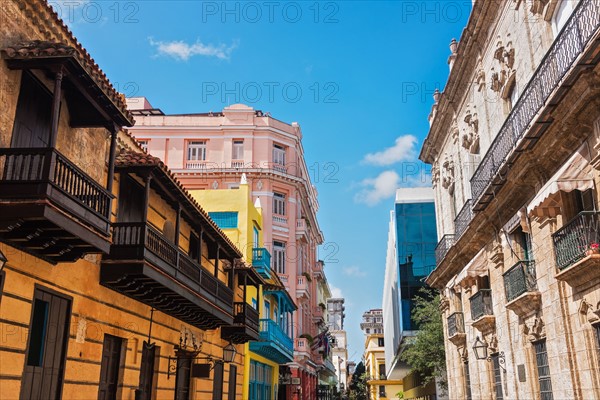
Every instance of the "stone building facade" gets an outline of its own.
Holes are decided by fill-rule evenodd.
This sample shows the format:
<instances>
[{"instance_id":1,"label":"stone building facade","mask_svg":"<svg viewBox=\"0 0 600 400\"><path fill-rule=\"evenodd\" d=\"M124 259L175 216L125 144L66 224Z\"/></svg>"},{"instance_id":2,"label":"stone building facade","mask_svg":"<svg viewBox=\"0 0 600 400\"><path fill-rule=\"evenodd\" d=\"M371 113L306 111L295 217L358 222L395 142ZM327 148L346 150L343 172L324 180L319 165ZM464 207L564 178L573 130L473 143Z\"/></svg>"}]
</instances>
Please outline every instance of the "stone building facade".
<instances>
[{"instance_id":1,"label":"stone building facade","mask_svg":"<svg viewBox=\"0 0 600 400\"><path fill-rule=\"evenodd\" d=\"M450 73L443 93L436 92L430 120L431 128L419 158L432 166L439 243L436 249L436 267L426 282L441 291L450 399L600 399L600 274L598 197L600 134L600 77L599 73L600 3L594 0L533 0L497 1L474 0L472 14L460 40L451 42Z\"/></svg>"}]
</instances>

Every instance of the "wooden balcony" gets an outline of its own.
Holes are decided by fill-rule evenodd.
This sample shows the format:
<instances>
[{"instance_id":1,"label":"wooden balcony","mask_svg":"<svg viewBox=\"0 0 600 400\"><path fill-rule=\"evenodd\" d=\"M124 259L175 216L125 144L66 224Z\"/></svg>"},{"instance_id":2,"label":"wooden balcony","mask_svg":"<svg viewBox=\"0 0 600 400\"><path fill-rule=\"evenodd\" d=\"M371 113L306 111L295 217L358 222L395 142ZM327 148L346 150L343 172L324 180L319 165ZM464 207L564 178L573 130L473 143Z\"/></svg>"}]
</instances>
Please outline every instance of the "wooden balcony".
<instances>
[{"instance_id":1,"label":"wooden balcony","mask_svg":"<svg viewBox=\"0 0 600 400\"><path fill-rule=\"evenodd\" d=\"M233 294L232 290L163 236L161 232L146 223L114 223L113 243L109 255L102 260L100 278L101 284L155 308L201 329L212 329L225 325L233 325Z\"/></svg>"},{"instance_id":2,"label":"wooden balcony","mask_svg":"<svg viewBox=\"0 0 600 400\"><path fill-rule=\"evenodd\" d=\"M29 253L53 263L77 260L87 253L108 253L110 245L109 238L109 220L112 195L70 160L53 148L0 148L0 240Z\"/></svg>"},{"instance_id":3,"label":"wooden balcony","mask_svg":"<svg viewBox=\"0 0 600 400\"><path fill-rule=\"evenodd\" d=\"M250 350L279 364L282 364L293 361L293 341L289 335L283 330L283 328L274 321L270 319L260 319L260 341L256 341L250 342Z\"/></svg>"},{"instance_id":4,"label":"wooden balcony","mask_svg":"<svg viewBox=\"0 0 600 400\"><path fill-rule=\"evenodd\" d=\"M232 325L224 326L221 329L221 337L226 340L230 341L237 344L245 343L252 340L259 340L259 316L258 311L248 304L244 302L236 302L234 305L234 316Z\"/></svg>"}]
</instances>

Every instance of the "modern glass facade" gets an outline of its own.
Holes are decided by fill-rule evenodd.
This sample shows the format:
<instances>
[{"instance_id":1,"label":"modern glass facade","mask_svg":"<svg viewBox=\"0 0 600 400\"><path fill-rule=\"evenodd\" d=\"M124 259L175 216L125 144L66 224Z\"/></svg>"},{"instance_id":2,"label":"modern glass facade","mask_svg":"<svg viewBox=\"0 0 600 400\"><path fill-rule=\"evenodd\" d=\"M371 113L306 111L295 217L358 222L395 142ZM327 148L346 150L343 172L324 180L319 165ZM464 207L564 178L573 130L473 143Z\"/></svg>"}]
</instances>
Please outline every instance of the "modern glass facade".
<instances>
[{"instance_id":1,"label":"modern glass facade","mask_svg":"<svg viewBox=\"0 0 600 400\"><path fill-rule=\"evenodd\" d=\"M414 299L421 288L425 286L424 280L435 267L435 249L437 242L435 207L432 199L431 201L399 202L395 204L397 250L397 258L399 265L399 292L401 308L401 329L406 332L419 329L412 321L411 314L414 304Z\"/></svg>"}]
</instances>

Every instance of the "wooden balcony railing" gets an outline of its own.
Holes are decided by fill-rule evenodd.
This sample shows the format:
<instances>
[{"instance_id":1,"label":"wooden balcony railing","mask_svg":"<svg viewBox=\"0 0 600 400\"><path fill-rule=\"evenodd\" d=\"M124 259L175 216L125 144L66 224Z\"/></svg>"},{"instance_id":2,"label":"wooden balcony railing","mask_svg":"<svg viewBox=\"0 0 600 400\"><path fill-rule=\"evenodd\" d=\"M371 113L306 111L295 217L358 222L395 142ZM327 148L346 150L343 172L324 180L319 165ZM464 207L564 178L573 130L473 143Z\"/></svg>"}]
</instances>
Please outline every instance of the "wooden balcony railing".
<instances>
[{"instance_id":1,"label":"wooden balcony railing","mask_svg":"<svg viewBox=\"0 0 600 400\"><path fill-rule=\"evenodd\" d=\"M600 213L586 211L579 214L552 235L557 269L562 270L572 265L585 257L588 252L593 251L599 252L600 240Z\"/></svg>"},{"instance_id":2,"label":"wooden balcony railing","mask_svg":"<svg viewBox=\"0 0 600 400\"><path fill-rule=\"evenodd\" d=\"M151 252L163 261L172 266L179 272L198 285L210 295L215 297L224 303L229 305L233 305L233 291L217 278L176 246L165 238L163 234L153 227L145 223L115 223L113 226L113 246L117 246L139 248L143 247Z\"/></svg>"},{"instance_id":3,"label":"wooden balcony railing","mask_svg":"<svg viewBox=\"0 0 600 400\"><path fill-rule=\"evenodd\" d=\"M18 198L34 197L48 194L48 189L42 185L49 184L73 201L108 224L110 212L110 202L112 195L103 187L67 158L55 149L51 148L2 148L0 152L0 166L2 166L2 173L1 178L3 182L9 182L15 185L20 185L22 190L14 193L4 193L3 196ZM56 201L58 206L64 206L64 208L72 208L56 196L52 200ZM36 184L41 185L35 188L28 184ZM80 218L85 216L75 215Z\"/></svg>"},{"instance_id":4,"label":"wooden balcony railing","mask_svg":"<svg viewBox=\"0 0 600 400\"><path fill-rule=\"evenodd\" d=\"M244 326L246 326L254 331L259 332L259 315L257 310L253 308L250 304L243 302L234 302L234 324Z\"/></svg>"},{"instance_id":5,"label":"wooden balcony railing","mask_svg":"<svg viewBox=\"0 0 600 400\"><path fill-rule=\"evenodd\" d=\"M518 157L519 153L515 151L520 144L535 117L545 105L553 91L557 88L567 72L571 69L574 63L586 48L589 42L596 34L600 26L600 2L596 0L581 0L562 30L540 63L491 145L471 179L472 197L477 205L490 188L492 183L499 174L502 167L513 158Z\"/></svg>"}]
</instances>

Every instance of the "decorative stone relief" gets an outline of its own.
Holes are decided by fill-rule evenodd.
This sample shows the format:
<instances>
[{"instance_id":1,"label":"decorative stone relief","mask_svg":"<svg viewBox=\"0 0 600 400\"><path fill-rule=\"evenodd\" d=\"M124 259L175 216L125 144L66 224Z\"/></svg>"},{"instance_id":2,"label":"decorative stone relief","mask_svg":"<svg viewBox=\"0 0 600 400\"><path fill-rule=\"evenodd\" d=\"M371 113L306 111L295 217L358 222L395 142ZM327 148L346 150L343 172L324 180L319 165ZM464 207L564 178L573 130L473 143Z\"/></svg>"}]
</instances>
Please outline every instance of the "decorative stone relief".
<instances>
[{"instance_id":1,"label":"decorative stone relief","mask_svg":"<svg viewBox=\"0 0 600 400\"><path fill-rule=\"evenodd\" d=\"M462 146L466 149L473 154L479 154L479 129L478 125L479 123L477 114L474 107L472 112L471 107L467 107L465 114L464 121L466 124L462 138Z\"/></svg>"},{"instance_id":2,"label":"decorative stone relief","mask_svg":"<svg viewBox=\"0 0 600 400\"><path fill-rule=\"evenodd\" d=\"M523 328L523 333L531 343L539 340L546 336L545 329L545 325L542 319L538 314L534 319L533 323L530 328L525 322Z\"/></svg>"},{"instance_id":3,"label":"decorative stone relief","mask_svg":"<svg viewBox=\"0 0 600 400\"><path fill-rule=\"evenodd\" d=\"M459 129L456 117L454 118L453 119L452 124L450 130L451 137L454 144L455 144L458 142L459 134Z\"/></svg>"},{"instance_id":4,"label":"decorative stone relief","mask_svg":"<svg viewBox=\"0 0 600 400\"><path fill-rule=\"evenodd\" d=\"M453 160L451 155L446 154L444 161L442 165L441 178L442 186L450 192L453 193L455 180L454 175L454 169L455 169Z\"/></svg>"},{"instance_id":5,"label":"decorative stone relief","mask_svg":"<svg viewBox=\"0 0 600 400\"><path fill-rule=\"evenodd\" d=\"M468 350L466 346L460 346L462 347L458 347L457 350L462 361L463 362L467 362L468 360Z\"/></svg>"},{"instance_id":6,"label":"decorative stone relief","mask_svg":"<svg viewBox=\"0 0 600 400\"><path fill-rule=\"evenodd\" d=\"M479 93L485 89L485 85L486 75L484 70L482 60L480 55L478 58L476 76L477 89Z\"/></svg>"},{"instance_id":7,"label":"decorative stone relief","mask_svg":"<svg viewBox=\"0 0 600 400\"><path fill-rule=\"evenodd\" d=\"M436 188L440 180L440 172L439 167L437 161L432 164L431 172L432 180L432 185L434 189Z\"/></svg>"},{"instance_id":8,"label":"decorative stone relief","mask_svg":"<svg viewBox=\"0 0 600 400\"><path fill-rule=\"evenodd\" d=\"M533 0L531 3L530 12L534 14L535 15L539 15L543 14L545 8L549 1L550 0Z\"/></svg>"},{"instance_id":9,"label":"decorative stone relief","mask_svg":"<svg viewBox=\"0 0 600 400\"><path fill-rule=\"evenodd\" d=\"M504 254L502 246L500 243L496 243L492 249L491 252L490 256L490 260L493 264L495 268L503 267L504 263Z\"/></svg>"},{"instance_id":10,"label":"decorative stone relief","mask_svg":"<svg viewBox=\"0 0 600 400\"><path fill-rule=\"evenodd\" d=\"M493 354L498 352L498 341L496 333L492 333L490 336L488 348L488 352L489 354Z\"/></svg>"},{"instance_id":11,"label":"decorative stone relief","mask_svg":"<svg viewBox=\"0 0 600 400\"><path fill-rule=\"evenodd\" d=\"M440 300L439 311L443 313L448 310L450 305L450 301L445 295L441 294L440 295Z\"/></svg>"},{"instance_id":12,"label":"decorative stone relief","mask_svg":"<svg viewBox=\"0 0 600 400\"><path fill-rule=\"evenodd\" d=\"M497 70L493 66L491 69L491 87L493 91L500 93L504 98L508 95L507 91L509 84L514 78L515 70L513 69L515 58L515 50L512 45L512 41L510 41L510 34L507 34L506 41L506 45L498 35L498 40L494 54L494 58L497 62Z\"/></svg>"}]
</instances>

